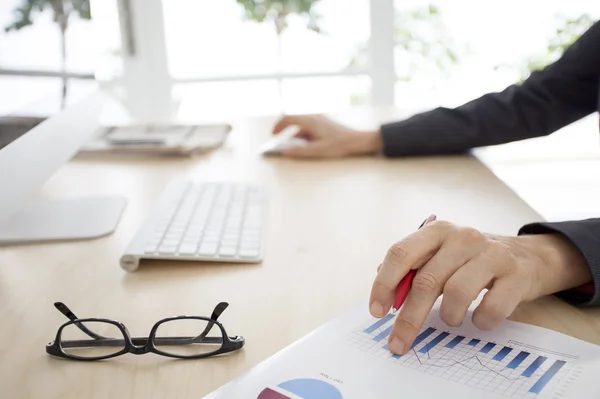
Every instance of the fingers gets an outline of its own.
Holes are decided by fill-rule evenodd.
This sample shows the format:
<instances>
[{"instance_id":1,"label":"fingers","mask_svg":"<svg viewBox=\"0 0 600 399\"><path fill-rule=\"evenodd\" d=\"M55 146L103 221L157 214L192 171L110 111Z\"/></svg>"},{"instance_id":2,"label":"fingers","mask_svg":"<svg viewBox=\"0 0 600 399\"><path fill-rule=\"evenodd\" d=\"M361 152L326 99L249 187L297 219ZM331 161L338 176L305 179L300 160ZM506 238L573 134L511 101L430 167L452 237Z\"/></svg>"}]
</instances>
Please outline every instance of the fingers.
<instances>
[{"instance_id":1,"label":"fingers","mask_svg":"<svg viewBox=\"0 0 600 399\"><path fill-rule=\"evenodd\" d=\"M274 126L272 131L274 135L278 134L288 127L293 126L298 126L301 130L303 129L310 128L311 122L315 117L311 115L286 115L281 118Z\"/></svg>"},{"instance_id":2,"label":"fingers","mask_svg":"<svg viewBox=\"0 0 600 399\"><path fill-rule=\"evenodd\" d=\"M307 140L309 141L313 139L313 135L307 130L303 129L300 129L294 136L295 138Z\"/></svg>"},{"instance_id":3,"label":"fingers","mask_svg":"<svg viewBox=\"0 0 600 399\"><path fill-rule=\"evenodd\" d=\"M516 275L510 275L505 277L497 279L493 284L491 288L485 295L482 301L475 310L472 317L473 324L477 327L483 330L487 330L495 328L503 321L511 315L515 309L523 299L523 280Z\"/></svg>"},{"instance_id":4,"label":"fingers","mask_svg":"<svg viewBox=\"0 0 600 399\"><path fill-rule=\"evenodd\" d=\"M392 351L403 354L410 348L437 299L442 292L446 283L463 265L469 261L472 255L471 247L458 245L456 239L448 238L439 250L417 273L406 301L402 307L391 333L389 346Z\"/></svg>"},{"instance_id":5,"label":"fingers","mask_svg":"<svg viewBox=\"0 0 600 399\"><path fill-rule=\"evenodd\" d=\"M273 128L272 132L274 135L278 134L286 128L297 124L295 116L286 115L277 121Z\"/></svg>"},{"instance_id":6,"label":"fingers","mask_svg":"<svg viewBox=\"0 0 600 399\"><path fill-rule=\"evenodd\" d=\"M490 259L482 256L478 256L470 260L450 277L444 286L443 291L443 297L440 312L440 316L443 321L450 326L456 327L461 325L471 304L478 296L480 292L490 284L494 277L494 273L490 265Z\"/></svg>"},{"instance_id":7,"label":"fingers","mask_svg":"<svg viewBox=\"0 0 600 399\"><path fill-rule=\"evenodd\" d=\"M371 314L376 317L382 317L388 313L393 303L395 291L400 281L406 274L409 270L418 268L424 265L437 251L441 247L444 235L448 232L447 224L436 222L425 227L393 245L387 253L380 269L374 281L369 302Z\"/></svg>"},{"instance_id":8,"label":"fingers","mask_svg":"<svg viewBox=\"0 0 600 399\"><path fill-rule=\"evenodd\" d=\"M404 354L409 350L439 295L441 288L437 288L438 283L430 273L418 273L413 282L412 287L404 304L401 309L400 313L396 319L394 326L390 335L388 345L391 351L398 354Z\"/></svg>"}]
</instances>

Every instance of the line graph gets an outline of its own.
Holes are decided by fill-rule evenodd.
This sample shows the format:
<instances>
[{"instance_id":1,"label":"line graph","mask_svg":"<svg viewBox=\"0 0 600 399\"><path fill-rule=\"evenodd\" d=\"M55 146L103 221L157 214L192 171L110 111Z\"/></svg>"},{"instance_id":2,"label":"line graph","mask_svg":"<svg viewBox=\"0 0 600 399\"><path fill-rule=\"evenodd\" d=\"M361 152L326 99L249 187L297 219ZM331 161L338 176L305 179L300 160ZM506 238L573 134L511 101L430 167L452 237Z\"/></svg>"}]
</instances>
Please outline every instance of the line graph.
<instances>
[{"instance_id":1,"label":"line graph","mask_svg":"<svg viewBox=\"0 0 600 399\"><path fill-rule=\"evenodd\" d=\"M429 364L430 367L451 367L457 365L464 367L472 371L480 371L486 369L490 372L494 373L508 380L517 381L521 376L517 376L512 378L504 375L500 372L490 367L483 363L482 359L479 356L475 355L464 359L454 360L454 362L449 364ZM476 360L480 367L481 368L476 369L469 367L467 363L472 359ZM417 352L413 349L412 351L421 365L425 365L427 363L421 359ZM427 360L439 360L430 356L428 350L427 355ZM517 367L515 367L508 367L513 369Z\"/></svg>"},{"instance_id":2,"label":"line graph","mask_svg":"<svg viewBox=\"0 0 600 399\"><path fill-rule=\"evenodd\" d=\"M514 341L503 343L486 341L478 338L452 334L432 326L424 326L413 343L409 352L403 356L392 354L387 347L387 341L394 322L394 315L388 315L382 319L375 319L351 332L347 338L347 343L355 348L392 363L479 389L512 398L536 398L549 396L560 385L562 380L576 364L577 358L569 355L551 351L546 351L541 348Z\"/></svg>"}]
</instances>

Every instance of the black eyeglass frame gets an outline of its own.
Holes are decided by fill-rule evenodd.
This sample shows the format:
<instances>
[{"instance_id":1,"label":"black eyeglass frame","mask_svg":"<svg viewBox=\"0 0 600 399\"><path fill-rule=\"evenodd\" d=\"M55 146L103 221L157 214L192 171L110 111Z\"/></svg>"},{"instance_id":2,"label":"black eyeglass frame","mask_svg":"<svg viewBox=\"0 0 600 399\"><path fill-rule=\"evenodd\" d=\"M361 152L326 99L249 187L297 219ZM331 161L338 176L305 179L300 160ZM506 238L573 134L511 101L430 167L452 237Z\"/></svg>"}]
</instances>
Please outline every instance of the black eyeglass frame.
<instances>
[{"instance_id":1,"label":"black eyeglass frame","mask_svg":"<svg viewBox=\"0 0 600 399\"><path fill-rule=\"evenodd\" d=\"M55 339L46 345L46 352L53 356L74 360L85 361L91 361L109 359L129 353L137 355L142 355L148 353L153 353L163 356L180 359L198 359L211 357L228 353L241 349L246 342L243 336L228 336L222 324L216 320L229 305L225 301L217 304L210 318L199 316L178 316L163 319L154 324L148 337L132 337L123 323L114 320L101 318L91 318L79 319L64 303L57 302L53 305L70 320L62 325L58 330ZM207 322L204 332L195 337L155 337L156 333L160 325L175 320L187 320L201 320ZM162 345L211 344L221 344L220 348L212 352L186 356L165 352L157 349L155 343ZM82 357L66 353L63 348L93 347L94 346L123 346L122 350L109 355L93 357ZM124 338L107 338L93 332L83 325L87 322L98 322L111 324L119 329ZM72 324L94 340L82 340L62 341L61 337L64 329ZM216 325L221 332L221 337L205 337ZM69 346L64 346L65 342Z\"/></svg>"}]
</instances>

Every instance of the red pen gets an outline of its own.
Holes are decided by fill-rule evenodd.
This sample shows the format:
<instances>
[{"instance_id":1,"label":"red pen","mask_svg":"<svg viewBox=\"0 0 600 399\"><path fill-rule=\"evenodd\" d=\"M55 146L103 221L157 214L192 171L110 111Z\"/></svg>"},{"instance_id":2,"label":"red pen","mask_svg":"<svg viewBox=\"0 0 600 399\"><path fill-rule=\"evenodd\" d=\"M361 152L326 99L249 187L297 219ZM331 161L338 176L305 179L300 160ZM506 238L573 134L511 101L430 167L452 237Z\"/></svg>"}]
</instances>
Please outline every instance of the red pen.
<instances>
[{"instance_id":1,"label":"red pen","mask_svg":"<svg viewBox=\"0 0 600 399\"><path fill-rule=\"evenodd\" d=\"M395 312L399 309L404 302L411 288L413 280L416 274L416 270L410 270L403 278L399 283L396 290L395 301L394 300L393 311ZM431 222L436 220L436 215L430 215L419 227L419 229Z\"/></svg>"}]
</instances>

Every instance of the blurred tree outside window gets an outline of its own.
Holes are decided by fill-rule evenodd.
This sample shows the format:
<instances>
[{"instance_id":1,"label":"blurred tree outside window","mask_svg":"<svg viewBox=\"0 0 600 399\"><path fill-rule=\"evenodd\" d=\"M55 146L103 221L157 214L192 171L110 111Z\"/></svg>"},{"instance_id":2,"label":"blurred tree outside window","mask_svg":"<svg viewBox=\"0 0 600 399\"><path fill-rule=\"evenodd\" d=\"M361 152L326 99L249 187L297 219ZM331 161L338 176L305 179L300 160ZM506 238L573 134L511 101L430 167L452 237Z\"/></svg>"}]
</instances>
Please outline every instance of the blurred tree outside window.
<instances>
[{"instance_id":1,"label":"blurred tree outside window","mask_svg":"<svg viewBox=\"0 0 600 399\"><path fill-rule=\"evenodd\" d=\"M397 68L401 73L397 78L408 82L416 74L426 72L440 72L446 74L458 63L460 55L463 51L462 46L453 39L444 22L439 8L435 4L397 13L395 23L396 27L395 38L398 52L396 60Z\"/></svg>"},{"instance_id":2,"label":"blurred tree outside window","mask_svg":"<svg viewBox=\"0 0 600 399\"><path fill-rule=\"evenodd\" d=\"M272 24L278 39L277 41L278 45L277 52L279 64L275 70L279 73L283 72L283 63L282 36L288 25L288 18L292 15L296 15L302 18L307 29L316 33L321 33L319 22L319 15L315 12L314 7L320 0L236 0L238 4L242 5L244 9L244 15L246 19L260 23ZM283 89L281 79L278 79L279 100L283 101Z\"/></svg>"},{"instance_id":3,"label":"blurred tree outside window","mask_svg":"<svg viewBox=\"0 0 600 399\"><path fill-rule=\"evenodd\" d=\"M64 108L67 90L66 64L67 60L66 35L71 15L75 15L84 20L90 20L91 16L89 0L22 0L21 5L16 7L13 12L15 17L14 21L5 27L6 33L18 31L34 24L34 17L48 9L52 10L53 15L53 19L60 31L61 49L61 64L62 84L62 105Z\"/></svg>"},{"instance_id":4,"label":"blurred tree outside window","mask_svg":"<svg viewBox=\"0 0 600 399\"><path fill-rule=\"evenodd\" d=\"M447 72L458 62L461 51L461 45L452 39L444 23L440 10L437 6L431 4L424 6L417 7L407 10L397 10L395 18L395 40L400 57L396 59L397 69L402 70L402 74L398 76L398 80L410 81L414 75L432 69L443 72ZM369 65L368 46L366 42L359 47L348 65L364 67Z\"/></svg>"},{"instance_id":5,"label":"blurred tree outside window","mask_svg":"<svg viewBox=\"0 0 600 399\"><path fill-rule=\"evenodd\" d=\"M448 76L450 72L459 62L460 58L466 54L466 46L453 38L445 24L439 7L433 4L413 7L406 10L396 10L395 21L395 68L398 81L410 82L417 76L425 76L429 74L441 74ZM356 51L349 63L349 67L369 67L369 57L368 44L363 43ZM351 101L353 105L366 104L367 98L363 96L354 96Z\"/></svg>"},{"instance_id":6,"label":"blurred tree outside window","mask_svg":"<svg viewBox=\"0 0 600 399\"><path fill-rule=\"evenodd\" d=\"M293 15L297 15L304 19L305 28L316 33L321 33L321 29L319 25L319 15L315 12L314 7L320 0L236 0L238 4L242 5L244 9L244 15L246 19L260 23L272 24L275 32L278 38L278 52L279 62L282 63L282 36L284 32L289 25L288 18ZM280 64L276 71L282 72L283 68Z\"/></svg>"},{"instance_id":7,"label":"blurred tree outside window","mask_svg":"<svg viewBox=\"0 0 600 399\"><path fill-rule=\"evenodd\" d=\"M545 52L532 55L525 60L523 64L514 66L511 68L517 68L520 76L519 83L521 83L527 79L532 72L538 71L543 69L560 58L568 47L569 47L596 22L591 15L586 13L578 17L570 18L560 15L556 17L557 21L557 26L552 33ZM506 65L499 65L497 69L507 67Z\"/></svg>"},{"instance_id":8,"label":"blurred tree outside window","mask_svg":"<svg viewBox=\"0 0 600 399\"><path fill-rule=\"evenodd\" d=\"M321 0L236 0L238 4L243 5L245 12L245 18L261 23L265 22L273 24L277 35L280 36L288 26L288 16L295 14L305 18L306 28L317 33L321 31L318 23L319 17L315 12L313 6Z\"/></svg>"}]
</instances>

